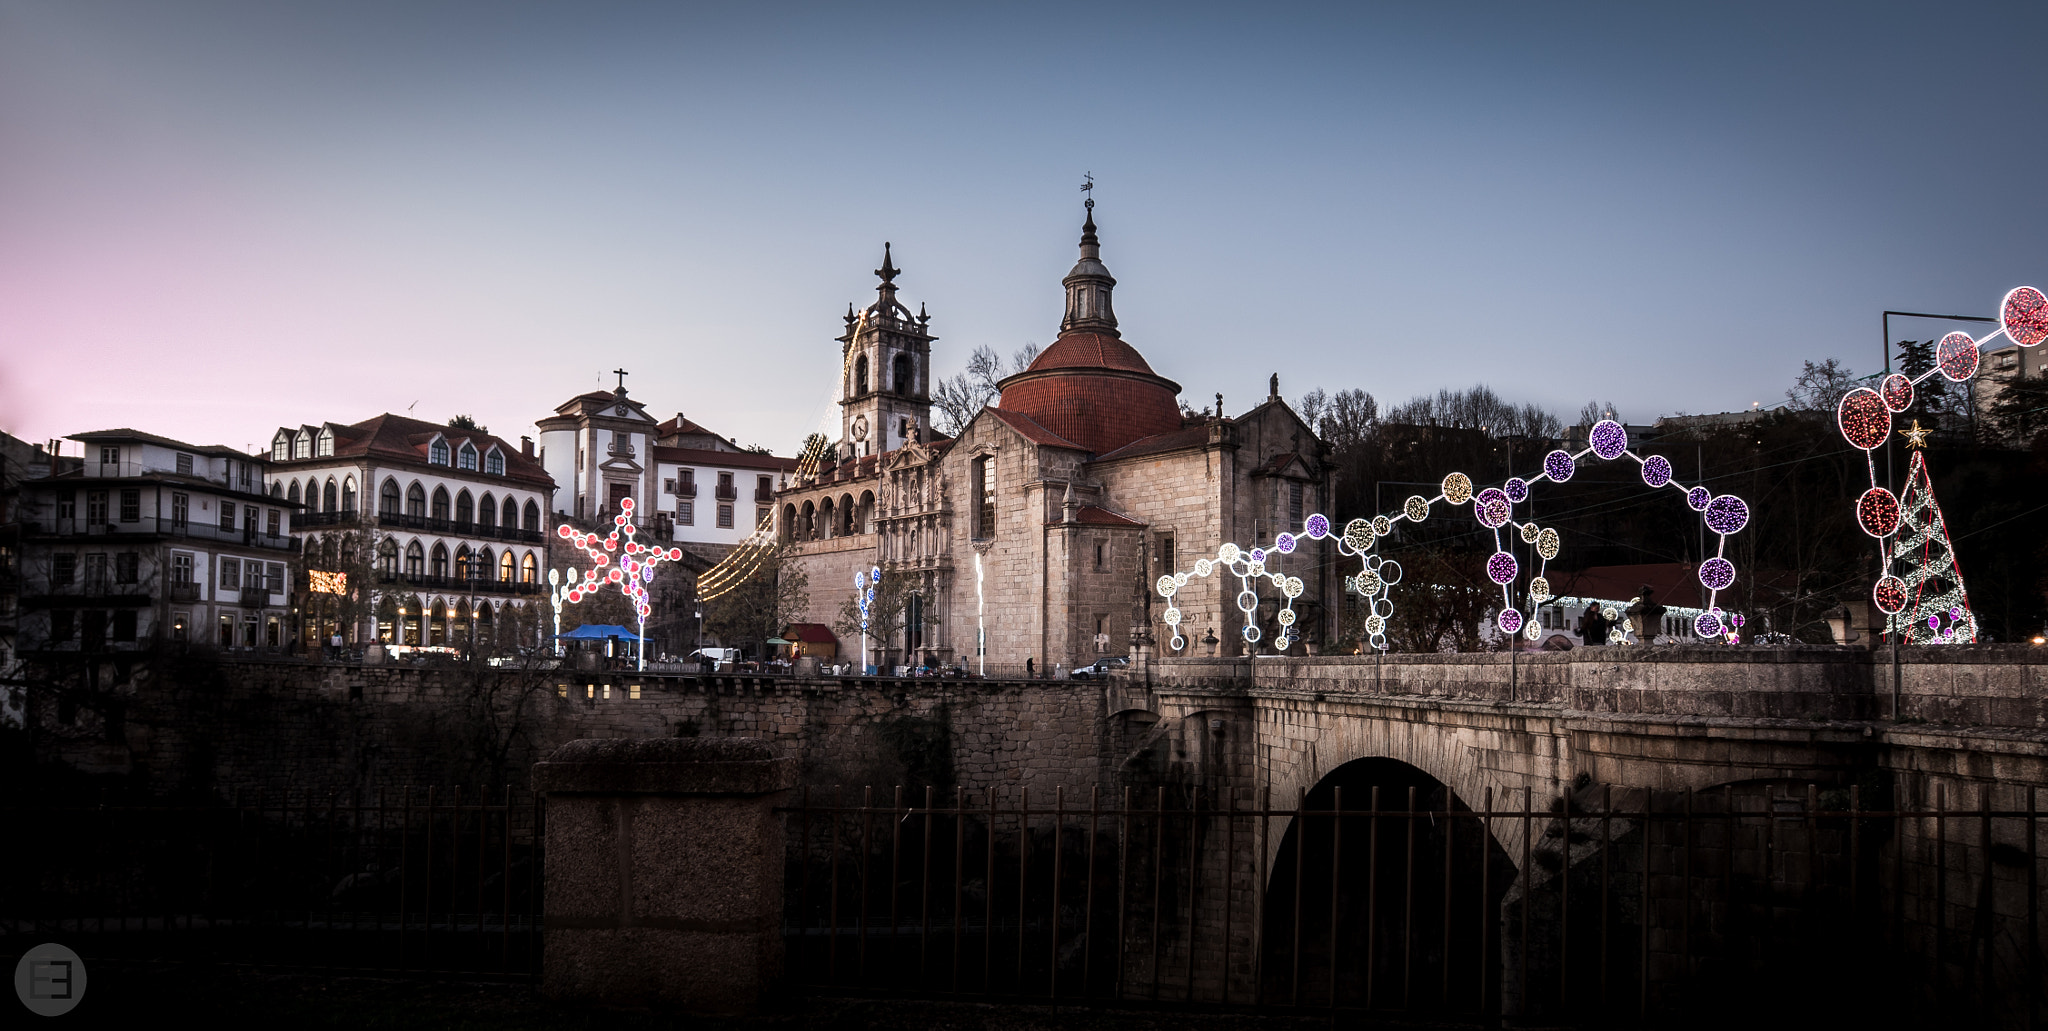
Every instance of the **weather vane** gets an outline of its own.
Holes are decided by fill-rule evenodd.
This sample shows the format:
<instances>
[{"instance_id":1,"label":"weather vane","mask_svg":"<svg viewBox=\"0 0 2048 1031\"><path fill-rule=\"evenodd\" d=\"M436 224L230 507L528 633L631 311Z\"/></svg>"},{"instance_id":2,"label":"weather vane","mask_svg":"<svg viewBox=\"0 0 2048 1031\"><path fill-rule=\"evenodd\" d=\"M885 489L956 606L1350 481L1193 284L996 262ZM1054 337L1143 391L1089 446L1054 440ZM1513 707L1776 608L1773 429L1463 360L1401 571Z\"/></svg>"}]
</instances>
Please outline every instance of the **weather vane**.
<instances>
[{"instance_id":1,"label":"weather vane","mask_svg":"<svg viewBox=\"0 0 2048 1031\"><path fill-rule=\"evenodd\" d=\"M1084 183L1080 188L1082 192L1089 194L1085 202L1085 206L1092 211L1094 204L1092 196L1092 190L1094 186L1092 172L1086 172L1084 175Z\"/></svg>"}]
</instances>

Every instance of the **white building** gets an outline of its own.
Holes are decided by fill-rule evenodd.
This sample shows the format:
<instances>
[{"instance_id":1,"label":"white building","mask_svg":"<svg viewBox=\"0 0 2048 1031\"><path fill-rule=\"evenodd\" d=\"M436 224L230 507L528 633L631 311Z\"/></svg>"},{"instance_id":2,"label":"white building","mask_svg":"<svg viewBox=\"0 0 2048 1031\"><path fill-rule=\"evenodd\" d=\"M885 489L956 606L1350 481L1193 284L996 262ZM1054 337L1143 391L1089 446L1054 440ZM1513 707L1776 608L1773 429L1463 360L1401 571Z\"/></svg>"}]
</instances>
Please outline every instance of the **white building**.
<instances>
[{"instance_id":1,"label":"white building","mask_svg":"<svg viewBox=\"0 0 2048 1031\"><path fill-rule=\"evenodd\" d=\"M351 425L332 423L279 428L271 446L273 496L306 506L296 530L305 542L309 569L345 572L367 554L375 581L372 605L374 616L353 627L307 626L308 638L324 638L338 629L352 641L442 646L469 639L472 616L479 630L492 624L504 606L538 603L544 598L550 507L554 486L524 438L518 448L491 434L385 414Z\"/></svg>"},{"instance_id":2,"label":"white building","mask_svg":"<svg viewBox=\"0 0 2048 1031\"><path fill-rule=\"evenodd\" d=\"M21 615L17 639L21 652L135 650L158 643L207 645L237 649L281 648L289 635L290 569L300 547L292 532L292 503L267 494L267 462L224 446L197 446L127 428L71 435L85 446L83 459L58 459L50 475L21 485Z\"/></svg>"},{"instance_id":3,"label":"white building","mask_svg":"<svg viewBox=\"0 0 2048 1031\"><path fill-rule=\"evenodd\" d=\"M776 479L797 466L795 460L748 451L679 414L662 422L620 388L581 394L558 406L555 415L538 421L540 463L561 487L555 497L557 518L593 527L619 513L623 498L634 498L637 523L659 540L675 542L699 557L715 561L772 516Z\"/></svg>"}]
</instances>

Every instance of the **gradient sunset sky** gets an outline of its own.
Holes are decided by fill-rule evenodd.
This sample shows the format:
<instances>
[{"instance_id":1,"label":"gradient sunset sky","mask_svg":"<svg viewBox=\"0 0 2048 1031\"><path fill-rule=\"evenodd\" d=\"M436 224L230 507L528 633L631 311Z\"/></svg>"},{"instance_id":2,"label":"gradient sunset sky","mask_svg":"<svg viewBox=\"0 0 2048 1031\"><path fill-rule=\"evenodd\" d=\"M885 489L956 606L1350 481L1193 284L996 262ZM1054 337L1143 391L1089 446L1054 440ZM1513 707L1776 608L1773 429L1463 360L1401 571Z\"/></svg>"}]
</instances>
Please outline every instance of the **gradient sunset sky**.
<instances>
[{"instance_id":1,"label":"gradient sunset sky","mask_svg":"<svg viewBox=\"0 0 2048 1031\"><path fill-rule=\"evenodd\" d=\"M1876 367L1883 308L1988 314L2010 286L2048 283L2042 179L2048 139L2048 6L1937 4L930 5L94 2L0 0L0 428L31 440L123 424L199 443L262 446L278 424L469 413L509 438L623 364L636 399L784 454L833 411L841 314L870 300L884 239L893 242L905 300L930 306L938 374L956 372L973 346L1051 341L1079 229L1082 173L1095 173L1103 244L1125 336L1199 408L1220 390L1234 413L1263 397L1272 371L1290 399L1313 386L1369 389L1384 403L1477 381L1570 418L1589 397L1613 401L1629 421L1778 400L1805 357Z\"/></svg>"}]
</instances>

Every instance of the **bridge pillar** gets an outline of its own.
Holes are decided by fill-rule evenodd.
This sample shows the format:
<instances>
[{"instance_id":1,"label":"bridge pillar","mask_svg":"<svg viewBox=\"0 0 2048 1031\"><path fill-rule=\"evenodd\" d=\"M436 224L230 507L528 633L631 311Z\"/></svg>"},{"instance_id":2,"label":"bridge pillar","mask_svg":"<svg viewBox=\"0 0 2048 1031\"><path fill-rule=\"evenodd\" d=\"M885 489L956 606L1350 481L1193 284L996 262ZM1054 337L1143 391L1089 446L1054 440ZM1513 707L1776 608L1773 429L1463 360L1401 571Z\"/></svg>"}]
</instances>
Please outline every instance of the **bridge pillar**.
<instances>
[{"instance_id":1,"label":"bridge pillar","mask_svg":"<svg viewBox=\"0 0 2048 1031\"><path fill-rule=\"evenodd\" d=\"M588 739L571 742L534 767L534 788L546 796L545 913L542 990L549 997L636 1008L659 1007L702 1014L750 1011L782 971L781 933L784 838L773 808L796 782L797 762L752 739L666 738L662 739Z\"/></svg>"}]
</instances>

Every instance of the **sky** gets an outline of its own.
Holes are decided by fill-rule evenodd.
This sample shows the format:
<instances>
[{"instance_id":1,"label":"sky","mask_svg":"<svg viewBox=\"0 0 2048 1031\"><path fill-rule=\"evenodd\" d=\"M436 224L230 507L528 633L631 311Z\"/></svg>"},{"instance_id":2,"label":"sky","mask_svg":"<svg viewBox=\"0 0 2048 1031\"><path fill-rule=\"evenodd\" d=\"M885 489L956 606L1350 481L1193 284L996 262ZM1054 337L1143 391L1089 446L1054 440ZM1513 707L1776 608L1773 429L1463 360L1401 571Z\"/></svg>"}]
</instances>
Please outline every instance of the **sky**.
<instances>
[{"instance_id":1,"label":"sky","mask_svg":"<svg viewBox=\"0 0 2048 1031\"><path fill-rule=\"evenodd\" d=\"M1220 391L1233 413L1263 398L1272 372L1286 395L1362 387L1385 403L1478 383L1570 418L1595 397L1632 422L1780 400L1805 359L1841 358L1860 374L1880 364L1883 309L1988 315L2011 286L2047 284L2045 5L1416 3L1327 5L463 3L0 0L0 428L31 441L122 425L198 443L262 447L279 425L357 421L388 411L441 422L461 412L512 438L576 393L626 380L636 400L783 454L823 424L836 436L837 344L847 303L869 303L884 240L892 242L904 300L929 307L937 374L957 372L972 349L1051 342L1078 236L1084 172L1091 174L1123 335L1199 409ZM1893 336L1927 338L1947 328L1906 321Z\"/></svg>"}]
</instances>

